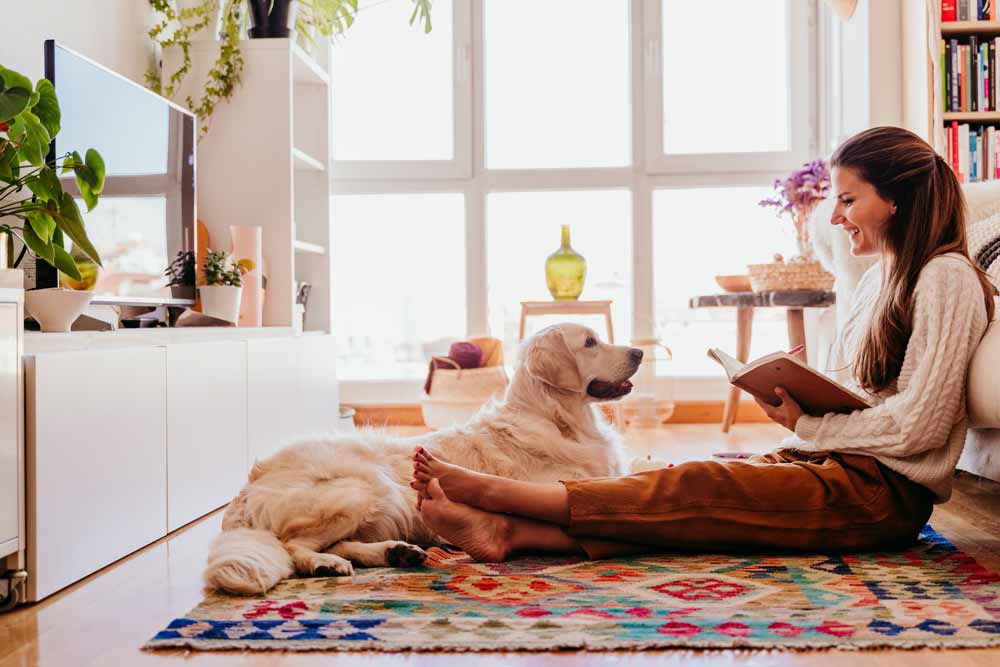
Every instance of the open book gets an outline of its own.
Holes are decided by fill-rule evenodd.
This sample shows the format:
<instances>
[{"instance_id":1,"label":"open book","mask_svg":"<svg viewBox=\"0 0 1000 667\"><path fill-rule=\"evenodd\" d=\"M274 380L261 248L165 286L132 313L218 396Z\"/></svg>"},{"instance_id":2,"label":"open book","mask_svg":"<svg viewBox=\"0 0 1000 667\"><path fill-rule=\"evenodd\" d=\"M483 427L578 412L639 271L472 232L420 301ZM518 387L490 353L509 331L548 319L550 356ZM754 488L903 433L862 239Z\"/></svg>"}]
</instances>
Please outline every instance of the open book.
<instances>
[{"instance_id":1,"label":"open book","mask_svg":"<svg viewBox=\"0 0 1000 667\"><path fill-rule=\"evenodd\" d=\"M744 364L730 355L716 348L708 349L708 355L723 367L731 384L766 402L777 405L780 401L773 388L782 386L799 404L804 412L813 416L820 416L829 412L847 412L872 407L863 398L792 356L784 352L777 352Z\"/></svg>"}]
</instances>

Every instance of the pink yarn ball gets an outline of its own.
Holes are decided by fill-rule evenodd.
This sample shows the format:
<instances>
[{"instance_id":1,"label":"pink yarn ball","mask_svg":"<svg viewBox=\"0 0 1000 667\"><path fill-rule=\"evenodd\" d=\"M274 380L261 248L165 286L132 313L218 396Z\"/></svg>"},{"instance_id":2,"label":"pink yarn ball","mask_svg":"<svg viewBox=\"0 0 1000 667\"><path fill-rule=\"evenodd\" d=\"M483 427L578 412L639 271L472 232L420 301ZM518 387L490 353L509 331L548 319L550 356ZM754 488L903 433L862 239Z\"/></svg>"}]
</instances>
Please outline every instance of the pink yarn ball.
<instances>
[{"instance_id":1,"label":"pink yarn ball","mask_svg":"<svg viewBox=\"0 0 1000 667\"><path fill-rule=\"evenodd\" d=\"M481 367L483 362L483 352L481 348L473 343L465 342L456 342L450 346L448 356L459 364L460 367L464 369Z\"/></svg>"}]
</instances>

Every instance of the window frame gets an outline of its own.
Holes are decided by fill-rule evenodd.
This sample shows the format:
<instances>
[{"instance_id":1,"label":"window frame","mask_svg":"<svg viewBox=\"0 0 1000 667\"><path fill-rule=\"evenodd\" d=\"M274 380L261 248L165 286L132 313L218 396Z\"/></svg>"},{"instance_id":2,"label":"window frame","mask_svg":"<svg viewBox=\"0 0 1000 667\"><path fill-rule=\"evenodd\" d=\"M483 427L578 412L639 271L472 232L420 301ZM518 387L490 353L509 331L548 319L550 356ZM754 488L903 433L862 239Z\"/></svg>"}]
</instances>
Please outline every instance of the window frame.
<instances>
[{"instance_id":1,"label":"window frame","mask_svg":"<svg viewBox=\"0 0 1000 667\"><path fill-rule=\"evenodd\" d=\"M330 171L332 180L378 180L467 178L471 176L472 74L472 4L463 0L454 0L451 20L452 24L453 153L451 160L400 160L390 161L368 160L338 160L333 157ZM332 96L337 96L335 82L330 87ZM335 46L330 59L337 57ZM331 132L337 132L334 125Z\"/></svg>"},{"instance_id":2,"label":"window frame","mask_svg":"<svg viewBox=\"0 0 1000 667\"><path fill-rule=\"evenodd\" d=\"M816 153L818 143L816 80L825 56L806 47L819 42L817 0L789 0L792 7L792 53L810 53L807 58L789 60L796 65L791 78L805 86L789 95L793 110L793 150L776 154L725 154L702 156L658 156L662 151L662 127L651 139L651 96L662 100L662 83L651 87L646 59L648 39L660 39L661 0L629 0L631 164L626 167L486 170L485 163L484 0L456 1L455 23L468 20L468 41L461 42L456 24L455 52L464 47L470 60L468 94L469 122L465 138L456 137L456 150L465 145L470 162L467 170L434 169L434 163L347 163L368 168L359 170L332 169L332 195L443 192L464 194L466 205L466 289L467 337L489 336L486 199L492 193L561 190L629 189L632 203L631 329L634 339L655 338L653 230L653 192L658 189L761 185L783 176ZM411 380L341 380L342 399L346 402L412 403L420 401L422 382ZM675 400L718 400L728 384L720 377L686 375L676 378ZM463 5L469 13L458 16Z\"/></svg>"},{"instance_id":3,"label":"window frame","mask_svg":"<svg viewBox=\"0 0 1000 667\"><path fill-rule=\"evenodd\" d=\"M646 91L643 121L647 147L646 169L653 173L677 173L732 170L737 171L760 172L792 169L808 161L816 146L816 131L815 76L817 61L815 50L809 48L809 43L817 44L815 4L811 1L785 0L789 9L788 16L789 90L788 109L790 123L788 151L745 152L698 154L669 154L664 151L663 123L662 28L664 0L644 0L642 67L644 87ZM795 57L804 53L807 57Z\"/></svg>"}]
</instances>

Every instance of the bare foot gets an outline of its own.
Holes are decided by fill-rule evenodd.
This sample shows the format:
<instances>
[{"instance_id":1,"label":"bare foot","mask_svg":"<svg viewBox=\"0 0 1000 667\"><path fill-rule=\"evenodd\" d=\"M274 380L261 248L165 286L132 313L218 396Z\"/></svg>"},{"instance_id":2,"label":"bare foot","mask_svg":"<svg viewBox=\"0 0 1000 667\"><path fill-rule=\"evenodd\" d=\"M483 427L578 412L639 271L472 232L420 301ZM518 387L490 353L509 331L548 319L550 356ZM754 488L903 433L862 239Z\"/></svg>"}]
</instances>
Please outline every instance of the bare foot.
<instances>
[{"instance_id":1,"label":"bare foot","mask_svg":"<svg viewBox=\"0 0 1000 667\"><path fill-rule=\"evenodd\" d=\"M420 512L427 525L450 543L460 548L478 562L500 562L506 559L511 550L510 544L512 529L511 520L504 516L487 512L450 500L441 487L437 479L431 479L427 486Z\"/></svg>"},{"instance_id":2,"label":"bare foot","mask_svg":"<svg viewBox=\"0 0 1000 667\"><path fill-rule=\"evenodd\" d=\"M495 495L500 478L494 476L476 472L463 467L447 463L436 458L428 451L421 447L416 447L413 458L414 466L414 478L410 485L420 494L418 510L423 499L427 498L427 487L432 479L437 479L441 487L451 500L487 510L493 511L497 510L492 501Z\"/></svg>"}]
</instances>

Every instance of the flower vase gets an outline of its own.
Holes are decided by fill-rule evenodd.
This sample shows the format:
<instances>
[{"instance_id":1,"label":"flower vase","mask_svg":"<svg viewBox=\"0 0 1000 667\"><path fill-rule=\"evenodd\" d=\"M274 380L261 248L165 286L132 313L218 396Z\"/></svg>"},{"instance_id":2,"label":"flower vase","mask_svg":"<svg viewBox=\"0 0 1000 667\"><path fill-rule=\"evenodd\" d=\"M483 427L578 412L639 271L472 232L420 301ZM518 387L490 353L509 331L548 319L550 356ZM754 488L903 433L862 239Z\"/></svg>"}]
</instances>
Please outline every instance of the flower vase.
<instances>
[{"instance_id":1,"label":"flower vase","mask_svg":"<svg viewBox=\"0 0 1000 667\"><path fill-rule=\"evenodd\" d=\"M804 207L799 207L791 209L790 213L793 222L798 252L796 259L803 262L811 262L815 260L814 251L811 242L811 238L809 226L809 220L815 204Z\"/></svg>"},{"instance_id":2,"label":"flower vase","mask_svg":"<svg viewBox=\"0 0 1000 667\"><path fill-rule=\"evenodd\" d=\"M238 326L262 326L263 297L262 292L262 226L230 226L230 230L233 256L238 259L248 259L252 261L254 268L242 276L243 292L239 313Z\"/></svg>"},{"instance_id":3,"label":"flower vase","mask_svg":"<svg viewBox=\"0 0 1000 667\"><path fill-rule=\"evenodd\" d=\"M561 234L562 238L560 248L547 257L545 266L546 284L554 300L573 300L578 299L583 289L587 266L585 258L574 250L570 244L570 232L569 225L561 225Z\"/></svg>"}]
</instances>

